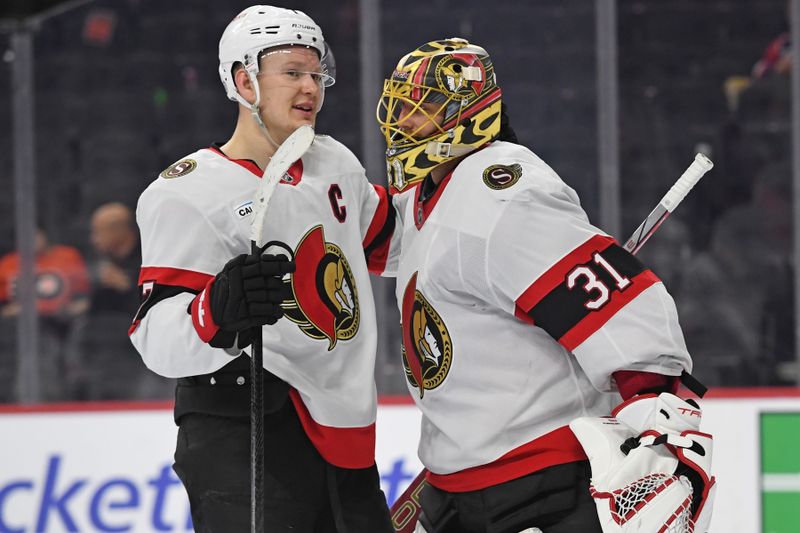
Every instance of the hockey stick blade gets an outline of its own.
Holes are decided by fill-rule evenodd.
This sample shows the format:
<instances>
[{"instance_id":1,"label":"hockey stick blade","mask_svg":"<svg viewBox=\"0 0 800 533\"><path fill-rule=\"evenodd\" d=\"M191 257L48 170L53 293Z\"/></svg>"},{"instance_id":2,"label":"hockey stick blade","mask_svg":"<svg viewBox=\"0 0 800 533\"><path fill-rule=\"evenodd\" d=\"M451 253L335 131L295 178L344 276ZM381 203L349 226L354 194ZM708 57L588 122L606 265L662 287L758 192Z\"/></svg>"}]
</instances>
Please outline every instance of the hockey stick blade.
<instances>
[{"instance_id":1,"label":"hockey stick blade","mask_svg":"<svg viewBox=\"0 0 800 533\"><path fill-rule=\"evenodd\" d=\"M251 471L251 533L264 533L264 433L263 422L264 412L263 397L264 393L262 375L263 359L261 327L255 327L251 349L250 374ZM314 129L308 125L303 125L292 133L277 149L271 158L266 168L254 200L253 218L251 226L251 254L260 253L260 249L264 242L263 235L263 226L269 204L277 185L293 163L302 157L310 147L314 139Z\"/></svg>"},{"instance_id":2,"label":"hockey stick blade","mask_svg":"<svg viewBox=\"0 0 800 533\"><path fill-rule=\"evenodd\" d=\"M266 217L266 209L278 183L283 177L294 162L301 158L310 147L315 137L314 129L309 125L303 125L297 129L279 146L267 165L254 202L253 221L251 225L250 240L260 247L264 242L262 233L264 221Z\"/></svg>"},{"instance_id":3,"label":"hockey stick blade","mask_svg":"<svg viewBox=\"0 0 800 533\"><path fill-rule=\"evenodd\" d=\"M633 233L623 247L634 255L681 202L689 192L703 176L707 172L713 167L713 163L705 155L698 153L692 163L664 196L659 203Z\"/></svg>"},{"instance_id":4,"label":"hockey stick blade","mask_svg":"<svg viewBox=\"0 0 800 533\"><path fill-rule=\"evenodd\" d=\"M635 255L644 244L701 178L713 167L713 163L703 154L697 154L692 163L628 240L623 248ZM419 496L426 483L427 469L423 469L394 503L391 509L392 522L397 533L413 533L421 510Z\"/></svg>"}]
</instances>

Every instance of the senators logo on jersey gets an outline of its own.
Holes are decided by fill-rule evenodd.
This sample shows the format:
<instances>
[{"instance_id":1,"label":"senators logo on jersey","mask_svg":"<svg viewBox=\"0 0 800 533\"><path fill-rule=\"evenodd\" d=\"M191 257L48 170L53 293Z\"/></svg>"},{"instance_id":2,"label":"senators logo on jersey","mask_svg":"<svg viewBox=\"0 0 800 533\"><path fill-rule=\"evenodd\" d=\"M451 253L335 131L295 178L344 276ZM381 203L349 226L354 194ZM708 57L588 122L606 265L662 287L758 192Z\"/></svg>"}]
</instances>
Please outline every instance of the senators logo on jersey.
<instances>
[{"instance_id":1,"label":"senators logo on jersey","mask_svg":"<svg viewBox=\"0 0 800 533\"><path fill-rule=\"evenodd\" d=\"M452 359L452 342L448 331L440 316L423 295L416 289L417 273L414 273L409 281L404 292L402 310L403 337L402 350L404 368L410 384L419 389L420 399L424 396L425 389L430 390L440 386L450 370Z\"/></svg>"},{"instance_id":2,"label":"senators logo on jersey","mask_svg":"<svg viewBox=\"0 0 800 533\"><path fill-rule=\"evenodd\" d=\"M285 315L291 321L297 323L302 331L312 339L328 339L328 350L333 350L338 340L349 340L356 335L360 322L360 309L354 277L350 266L341 249L333 243L326 242L323 227L319 224L304 235L295 252L296 271L290 280L293 298L290 302L284 303Z\"/></svg>"},{"instance_id":3,"label":"senators logo on jersey","mask_svg":"<svg viewBox=\"0 0 800 533\"><path fill-rule=\"evenodd\" d=\"M172 165L163 171L160 176L165 179L170 179L184 176L191 172L197 168L197 162L192 159L184 159Z\"/></svg>"},{"instance_id":4,"label":"senators logo on jersey","mask_svg":"<svg viewBox=\"0 0 800 533\"><path fill-rule=\"evenodd\" d=\"M500 190L508 188L517 183L522 174L522 166L516 163L511 165L504 165L498 164L490 166L483 171L483 179L485 184L490 188L494 190Z\"/></svg>"}]
</instances>

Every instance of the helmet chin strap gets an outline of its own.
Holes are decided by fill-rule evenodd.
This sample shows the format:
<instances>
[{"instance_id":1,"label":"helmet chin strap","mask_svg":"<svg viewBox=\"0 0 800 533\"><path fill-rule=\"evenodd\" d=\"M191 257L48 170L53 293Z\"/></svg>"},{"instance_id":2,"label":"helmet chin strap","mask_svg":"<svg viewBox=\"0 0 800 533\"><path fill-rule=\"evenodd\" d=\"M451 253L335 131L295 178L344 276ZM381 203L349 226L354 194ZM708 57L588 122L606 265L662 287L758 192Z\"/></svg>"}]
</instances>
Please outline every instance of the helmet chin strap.
<instances>
[{"instance_id":1,"label":"helmet chin strap","mask_svg":"<svg viewBox=\"0 0 800 533\"><path fill-rule=\"evenodd\" d=\"M255 99L252 104L245 99L237 90L235 97L239 103L250 109L250 113L263 135L276 150L279 145L271 135L260 115L260 89L257 82L258 66L257 61L246 61L245 70L254 89L255 93Z\"/></svg>"},{"instance_id":2,"label":"helmet chin strap","mask_svg":"<svg viewBox=\"0 0 800 533\"><path fill-rule=\"evenodd\" d=\"M276 150L280 146L274 139L271 135L268 129L260 116L260 111L256 102L250 109L251 115L255 121L261 131L265 137Z\"/></svg>"},{"instance_id":3,"label":"helmet chin strap","mask_svg":"<svg viewBox=\"0 0 800 533\"><path fill-rule=\"evenodd\" d=\"M279 142L278 144L271 135L260 115L260 111L259 107L260 101L260 90L257 81L256 76L252 73L248 71L248 75L250 78L256 94L255 102L249 106L251 115L265 137L276 150L279 146Z\"/></svg>"},{"instance_id":4,"label":"helmet chin strap","mask_svg":"<svg viewBox=\"0 0 800 533\"><path fill-rule=\"evenodd\" d=\"M251 104L237 91L235 97L238 102L250 109L250 113L259 128L261 132L271 145L276 149L280 146L271 135L266 125L260 115L260 89L257 81L258 67L256 63L251 63L245 67L245 69L255 92L255 101ZM324 86L319 88L321 92L319 102L316 108L317 113L321 109L324 101Z\"/></svg>"}]
</instances>

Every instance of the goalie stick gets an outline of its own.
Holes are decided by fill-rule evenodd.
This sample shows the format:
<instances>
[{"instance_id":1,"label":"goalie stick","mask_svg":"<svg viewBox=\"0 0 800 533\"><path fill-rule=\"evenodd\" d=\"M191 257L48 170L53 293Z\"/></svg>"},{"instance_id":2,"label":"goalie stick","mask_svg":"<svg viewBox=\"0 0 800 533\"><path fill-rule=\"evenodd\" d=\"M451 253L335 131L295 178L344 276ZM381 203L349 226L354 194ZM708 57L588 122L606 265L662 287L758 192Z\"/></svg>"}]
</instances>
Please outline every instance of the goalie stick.
<instances>
[{"instance_id":1,"label":"goalie stick","mask_svg":"<svg viewBox=\"0 0 800 533\"><path fill-rule=\"evenodd\" d=\"M694 160L625 243L624 249L635 255L703 176L707 172L713 167L712 161L703 154L697 153ZM423 469L394 503L391 509L392 522L397 533L413 533L421 510L420 495L427 483L426 479L427 469Z\"/></svg>"},{"instance_id":2,"label":"goalie stick","mask_svg":"<svg viewBox=\"0 0 800 533\"><path fill-rule=\"evenodd\" d=\"M264 473L264 438L263 421L264 413L263 396L264 392L262 376L263 360L261 327L257 327L253 336L250 373L251 381L250 404L251 439L251 533L264 533L263 505L264 501L263 487ZM302 157L312 144L315 135L312 126L304 125L293 132L277 149L271 158L265 170L254 201L253 219L250 230L251 253L256 254L264 244L263 233L263 225L269 203L277 185L292 164Z\"/></svg>"},{"instance_id":3,"label":"goalie stick","mask_svg":"<svg viewBox=\"0 0 800 533\"><path fill-rule=\"evenodd\" d=\"M697 153L692 163L664 196L657 205L640 225L622 247L629 252L635 255L638 251L684 198L708 170L712 168L713 164L709 158L702 154Z\"/></svg>"}]
</instances>

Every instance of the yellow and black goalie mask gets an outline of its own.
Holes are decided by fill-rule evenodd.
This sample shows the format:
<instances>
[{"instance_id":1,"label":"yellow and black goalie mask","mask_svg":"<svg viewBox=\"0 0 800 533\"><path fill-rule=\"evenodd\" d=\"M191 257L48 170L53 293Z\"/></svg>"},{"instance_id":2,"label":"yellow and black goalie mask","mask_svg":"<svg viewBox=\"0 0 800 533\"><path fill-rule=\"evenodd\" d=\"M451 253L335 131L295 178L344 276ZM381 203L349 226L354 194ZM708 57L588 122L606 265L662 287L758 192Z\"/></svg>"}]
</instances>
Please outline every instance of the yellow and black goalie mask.
<instances>
[{"instance_id":1,"label":"yellow and black goalie mask","mask_svg":"<svg viewBox=\"0 0 800 533\"><path fill-rule=\"evenodd\" d=\"M497 85L493 65L485 49L458 38L428 42L406 55L399 62L390 79L385 80L382 95L377 108L377 119L387 144L386 158L389 183L394 192L400 192L420 181L435 167L453 159L469 153L498 137L501 123L501 90ZM423 125L412 128L407 121L409 116L423 116Z\"/></svg>"}]
</instances>

